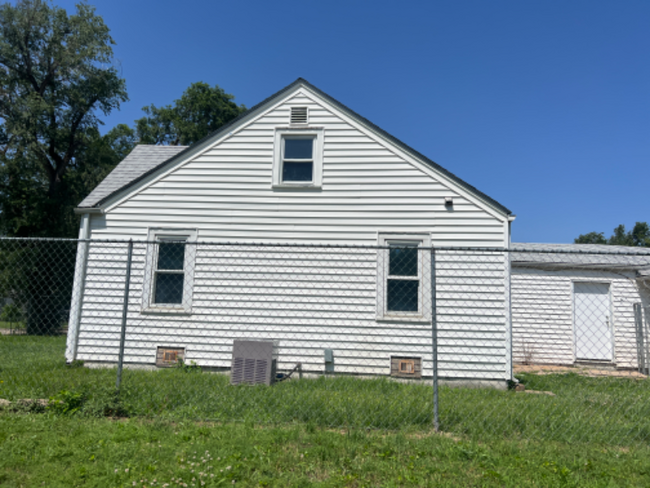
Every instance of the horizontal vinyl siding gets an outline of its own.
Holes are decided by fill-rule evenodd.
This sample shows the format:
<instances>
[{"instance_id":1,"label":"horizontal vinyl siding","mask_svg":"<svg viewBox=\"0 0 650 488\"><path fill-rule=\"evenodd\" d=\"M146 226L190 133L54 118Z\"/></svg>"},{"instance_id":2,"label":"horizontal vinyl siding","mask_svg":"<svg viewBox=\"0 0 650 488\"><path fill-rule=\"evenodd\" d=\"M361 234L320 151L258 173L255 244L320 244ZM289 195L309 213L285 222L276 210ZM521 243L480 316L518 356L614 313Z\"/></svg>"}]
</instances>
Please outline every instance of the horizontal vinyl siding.
<instances>
[{"instance_id":1,"label":"horizontal vinyl siding","mask_svg":"<svg viewBox=\"0 0 650 488\"><path fill-rule=\"evenodd\" d=\"M280 341L280 368L288 368L300 361L306 371L322 372L324 367L324 349L334 349L336 372L358 374L389 374L391 356L422 357L424 376L432 375L431 323L376 321L377 263L382 260L374 249L342 249L310 248L301 253L300 249L199 245L196 251L192 308L191 315L153 315L141 313L146 245L136 242L131 279L125 357L127 363L154 364L156 347L186 347L186 359L206 367L229 368L233 339L271 339ZM503 256L470 256L439 252L436 259L439 363L441 378L505 380L505 316L504 295L505 261ZM79 342L79 359L90 361L117 361L125 270L125 254L102 252L96 247L89 257L89 270L82 313L82 327ZM431 289L424 297L424 307L431 307ZM108 266L111 254L117 263Z\"/></svg>"},{"instance_id":2,"label":"horizontal vinyl siding","mask_svg":"<svg viewBox=\"0 0 650 488\"><path fill-rule=\"evenodd\" d=\"M92 215L91 223L93 239L146 239L149 226L197 229L200 241L377 244L378 231L431 233L434 246L504 246L506 224L482 208L430 176L339 117L305 97L298 96L289 103L309 106L310 126L324 127L323 180L322 191L273 191L272 184L274 127L289 125L289 107L283 104L201 155L194 158L110 210L106 215ZM376 250L328 249L298 249L273 252L268 249L231 249L228 259L223 258L224 249L198 247L191 315L149 315L141 313L145 249L136 243L129 303L126 362L154 364L157 346L186 347L186 360L210 367L229 367L234 338L278 339L281 343L280 367L292 367L299 360L307 370L323 371L323 349L333 348L337 373L389 374L391 355L423 358L423 375L432 375L431 324L376 321L377 279ZM502 257L496 262L485 256L440 256L438 283L439 364L441 377L456 378L507 379L505 360L505 270ZM96 249L90 253L79 343L79 359L116 361L119 338L124 268L107 265L111 254ZM454 197L453 211L445 208L444 197ZM126 251L112 256L121 263Z\"/></svg>"},{"instance_id":3,"label":"horizontal vinyl siding","mask_svg":"<svg viewBox=\"0 0 650 488\"><path fill-rule=\"evenodd\" d=\"M288 126L290 109L288 104L282 105L261 117L243 129L114 208L93 229L93 238L120 238L140 234L148 226L190 226L198 228L201 240L334 242L375 244L378 230L413 232L433 232L434 245L504 246L504 223L473 203L450 189L331 112L300 94L287 103L309 106L310 126L324 127L323 180L322 191L275 191L271 188L272 178L274 131L276 127ZM451 212L444 207L444 197L454 197L454 208Z\"/></svg>"},{"instance_id":4,"label":"horizontal vinyl siding","mask_svg":"<svg viewBox=\"0 0 650 488\"><path fill-rule=\"evenodd\" d=\"M573 281L610 282L610 290L614 336L614 347L615 361L618 367L632 368L637 366L637 342L633 308L633 304L643 301L633 273L622 274L603 271L552 271L513 267L512 278L512 302L513 354L515 362L528 361L539 364L561 364L570 365L574 363L573 303Z\"/></svg>"},{"instance_id":5,"label":"horizontal vinyl siding","mask_svg":"<svg viewBox=\"0 0 650 488\"><path fill-rule=\"evenodd\" d=\"M468 377L468 371L482 371L481 377L494 379L506 379L506 324L505 288L507 272L506 258L503 254L456 251L437 251L435 255L437 328L440 368L442 377L457 378Z\"/></svg>"}]
</instances>

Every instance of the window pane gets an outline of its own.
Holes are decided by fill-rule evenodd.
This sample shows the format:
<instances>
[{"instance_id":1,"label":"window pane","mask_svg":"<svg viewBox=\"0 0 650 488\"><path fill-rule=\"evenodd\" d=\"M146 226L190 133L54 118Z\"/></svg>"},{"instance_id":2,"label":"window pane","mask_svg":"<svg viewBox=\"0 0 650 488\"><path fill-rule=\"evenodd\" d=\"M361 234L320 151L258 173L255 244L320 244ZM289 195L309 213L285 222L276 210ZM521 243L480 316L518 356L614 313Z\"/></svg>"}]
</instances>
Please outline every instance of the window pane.
<instances>
[{"instance_id":1,"label":"window pane","mask_svg":"<svg viewBox=\"0 0 650 488\"><path fill-rule=\"evenodd\" d=\"M295 139L285 138L285 144L284 159L312 159L313 139Z\"/></svg>"},{"instance_id":2,"label":"window pane","mask_svg":"<svg viewBox=\"0 0 650 488\"><path fill-rule=\"evenodd\" d=\"M387 288L387 311L404 312L418 312L418 299L419 281L409 280L400 280L388 279Z\"/></svg>"},{"instance_id":3,"label":"window pane","mask_svg":"<svg viewBox=\"0 0 650 488\"><path fill-rule=\"evenodd\" d=\"M159 247L158 264L157 269L162 270L183 270L184 259L185 243L181 242L160 242Z\"/></svg>"},{"instance_id":4,"label":"window pane","mask_svg":"<svg viewBox=\"0 0 650 488\"><path fill-rule=\"evenodd\" d=\"M154 303L161 304L182 304L183 288L184 275L179 273L169 274L171 273L156 273L155 292Z\"/></svg>"},{"instance_id":5,"label":"window pane","mask_svg":"<svg viewBox=\"0 0 650 488\"><path fill-rule=\"evenodd\" d=\"M282 181L312 181L313 173L313 162L304 163L288 162L283 162L283 170Z\"/></svg>"},{"instance_id":6,"label":"window pane","mask_svg":"<svg viewBox=\"0 0 650 488\"><path fill-rule=\"evenodd\" d=\"M418 248L414 247L392 247L389 251L389 276L418 276Z\"/></svg>"}]
</instances>

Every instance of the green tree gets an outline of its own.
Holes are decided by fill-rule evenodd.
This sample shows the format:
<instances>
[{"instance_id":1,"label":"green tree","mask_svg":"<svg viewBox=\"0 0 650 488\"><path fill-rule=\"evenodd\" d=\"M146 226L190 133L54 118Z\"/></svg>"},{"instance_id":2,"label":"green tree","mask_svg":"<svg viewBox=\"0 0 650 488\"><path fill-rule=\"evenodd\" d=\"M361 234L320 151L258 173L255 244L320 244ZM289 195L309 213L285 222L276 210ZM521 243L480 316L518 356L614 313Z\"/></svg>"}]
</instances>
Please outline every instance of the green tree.
<instances>
[{"instance_id":1,"label":"green tree","mask_svg":"<svg viewBox=\"0 0 650 488\"><path fill-rule=\"evenodd\" d=\"M133 129L124 124L119 124L104 135L100 135L97 129L88 130L86 139L80 149L76 158L74 170L67 173L65 182L68 188L68 200L67 205L74 207L108 175L115 167L120 162L129 154L136 144L136 135ZM75 218L75 226L79 225ZM72 210L68 213L72 216Z\"/></svg>"},{"instance_id":2,"label":"green tree","mask_svg":"<svg viewBox=\"0 0 650 488\"><path fill-rule=\"evenodd\" d=\"M41 167L37 160L19 150L15 151L11 158L5 158L0 169L0 201L2 230L5 235L22 237L49 236L76 237L78 230L78 219L73 212L73 208L94 188L101 182L104 178L131 150L135 144L135 132L126 125L120 124L103 136L94 128L86 131L74 161L64 175L60 184L57 202L59 207L55 222L42 224L49 212L48 206L53 201L43 189L48 182L41 172ZM61 227L57 231L48 228L55 223Z\"/></svg>"},{"instance_id":3,"label":"green tree","mask_svg":"<svg viewBox=\"0 0 650 488\"><path fill-rule=\"evenodd\" d=\"M68 236L76 234L76 225L71 225L67 174L78 167L77 157L100 123L97 112L109 113L127 99L125 83L111 64L113 41L102 18L96 15L94 8L84 3L77 4L75 15L68 15L66 11L41 0L19 0L15 6L5 4L0 6L0 229L5 235L24 236Z\"/></svg>"},{"instance_id":4,"label":"green tree","mask_svg":"<svg viewBox=\"0 0 650 488\"><path fill-rule=\"evenodd\" d=\"M609 238L607 243L611 245L629 246L633 246L633 241L629 232L626 232L625 225L621 224L615 228L611 237Z\"/></svg>"},{"instance_id":5,"label":"green tree","mask_svg":"<svg viewBox=\"0 0 650 488\"><path fill-rule=\"evenodd\" d=\"M573 241L577 244L607 244L607 240L602 232L601 233L595 232L591 232L586 234L581 235Z\"/></svg>"},{"instance_id":6,"label":"green tree","mask_svg":"<svg viewBox=\"0 0 650 488\"><path fill-rule=\"evenodd\" d=\"M626 231L625 225L621 224L614 229L612 235L606 240L604 233L592 232L581 235L573 241L580 244L602 244L637 247L650 247L650 226L645 222L637 222L631 231Z\"/></svg>"},{"instance_id":7,"label":"green tree","mask_svg":"<svg viewBox=\"0 0 650 488\"><path fill-rule=\"evenodd\" d=\"M18 0L15 6L8 4L0 5L0 234L22 237L76 237L78 224L71 210L90 186L106 173L110 157L106 156L105 145L114 136L116 141L128 138L113 134L107 138L98 136L99 113L106 115L127 99L125 84L112 64L112 41L108 28L92 6L81 2L73 15L43 0ZM11 298L25 311L28 334L53 334L64 322L70 299L74 267L75 245L36 241L26 242L4 241L0 250L0 293Z\"/></svg>"},{"instance_id":8,"label":"green tree","mask_svg":"<svg viewBox=\"0 0 650 488\"><path fill-rule=\"evenodd\" d=\"M631 233L632 242L634 246L646 247L650 247L650 227L647 222L636 222L636 223Z\"/></svg>"},{"instance_id":9,"label":"green tree","mask_svg":"<svg viewBox=\"0 0 650 488\"><path fill-rule=\"evenodd\" d=\"M233 95L227 94L217 84L213 87L203 82L197 82L190 85L180 98L171 105L160 107L151 106L142 108L146 115L136 121L136 129L139 142L147 144L190 145L198 141L232 120L246 110L245 106L235 104Z\"/></svg>"}]
</instances>

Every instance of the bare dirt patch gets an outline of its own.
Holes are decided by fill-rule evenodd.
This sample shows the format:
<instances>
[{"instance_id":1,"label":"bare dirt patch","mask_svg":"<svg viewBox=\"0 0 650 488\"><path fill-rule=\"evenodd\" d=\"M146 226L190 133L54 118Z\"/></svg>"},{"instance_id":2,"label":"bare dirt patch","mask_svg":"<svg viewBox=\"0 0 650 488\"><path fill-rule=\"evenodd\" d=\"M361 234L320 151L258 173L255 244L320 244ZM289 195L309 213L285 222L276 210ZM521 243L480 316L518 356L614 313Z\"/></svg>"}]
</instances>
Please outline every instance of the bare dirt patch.
<instances>
[{"instance_id":1,"label":"bare dirt patch","mask_svg":"<svg viewBox=\"0 0 650 488\"><path fill-rule=\"evenodd\" d=\"M648 377L636 371L628 370L619 370L611 368L584 367L580 366L573 367L569 366L549 365L514 365L513 369L515 375L518 373L527 373L544 375L553 374L576 374L591 377L611 377L624 378L645 379Z\"/></svg>"}]
</instances>

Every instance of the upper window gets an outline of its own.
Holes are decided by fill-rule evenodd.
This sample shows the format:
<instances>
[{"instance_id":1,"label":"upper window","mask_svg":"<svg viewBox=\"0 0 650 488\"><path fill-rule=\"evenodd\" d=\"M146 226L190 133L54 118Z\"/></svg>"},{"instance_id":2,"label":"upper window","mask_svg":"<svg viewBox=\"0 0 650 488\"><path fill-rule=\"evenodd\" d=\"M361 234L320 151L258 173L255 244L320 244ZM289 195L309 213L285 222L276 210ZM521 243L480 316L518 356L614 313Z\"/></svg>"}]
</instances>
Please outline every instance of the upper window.
<instances>
[{"instance_id":1,"label":"upper window","mask_svg":"<svg viewBox=\"0 0 650 488\"><path fill-rule=\"evenodd\" d=\"M273 186L283 188L320 188L322 181L322 145L323 133L322 129L304 128L305 129L288 128L276 130L274 170L273 177Z\"/></svg>"},{"instance_id":2,"label":"upper window","mask_svg":"<svg viewBox=\"0 0 650 488\"><path fill-rule=\"evenodd\" d=\"M196 245L187 245L188 241L196 241L196 230L158 229L151 229L149 233L150 243L148 247L143 298L143 310L150 311L191 312L194 259L196 251Z\"/></svg>"},{"instance_id":3,"label":"upper window","mask_svg":"<svg viewBox=\"0 0 650 488\"><path fill-rule=\"evenodd\" d=\"M377 315L379 319L427 321L431 320L431 285L430 274L431 270L430 237L424 234L380 234L379 244L382 248L378 253L378 272Z\"/></svg>"},{"instance_id":4,"label":"upper window","mask_svg":"<svg viewBox=\"0 0 650 488\"><path fill-rule=\"evenodd\" d=\"M293 137L287 136L282 139L284 144L282 161L282 182L313 182L313 151L314 137Z\"/></svg>"}]
</instances>

